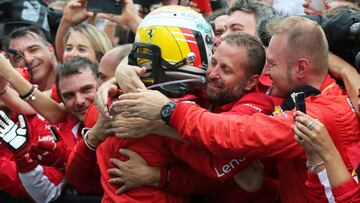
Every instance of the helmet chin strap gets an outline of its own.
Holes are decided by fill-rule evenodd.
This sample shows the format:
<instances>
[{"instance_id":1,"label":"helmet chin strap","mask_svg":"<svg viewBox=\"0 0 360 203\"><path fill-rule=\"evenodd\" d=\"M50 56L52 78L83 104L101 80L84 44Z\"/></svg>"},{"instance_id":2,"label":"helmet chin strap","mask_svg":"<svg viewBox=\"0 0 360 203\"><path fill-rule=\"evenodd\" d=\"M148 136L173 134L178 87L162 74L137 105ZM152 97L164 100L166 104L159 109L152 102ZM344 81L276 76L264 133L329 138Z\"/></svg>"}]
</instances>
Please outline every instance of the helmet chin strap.
<instances>
[{"instance_id":1,"label":"helmet chin strap","mask_svg":"<svg viewBox=\"0 0 360 203\"><path fill-rule=\"evenodd\" d=\"M141 43L134 43L133 48L129 56L129 65L138 65L137 60L140 59L146 59L151 61L151 76L153 79L153 84L147 88L152 89L156 89L160 91L170 97L180 97L187 93L195 84L204 84L205 80L202 73L194 73L187 70L182 70L178 68L193 63L195 60L195 53L189 53L187 57L180 61L172 65L161 57L161 51L159 47L155 45L151 44ZM199 78L193 79L175 80L174 82L164 71L176 71L200 76Z\"/></svg>"},{"instance_id":2,"label":"helmet chin strap","mask_svg":"<svg viewBox=\"0 0 360 203\"><path fill-rule=\"evenodd\" d=\"M205 83L205 78L203 77L199 77L201 78L191 79L178 80L152 85L147 88L150 89L156 89L158 90L169 97L176 98L180 97L188 93L190 89L190 85L192 88L193 90L194 86L203 86Z\"/></svg>"},{"instance_id":3,"label":"helmet chin strap","mask_svg":"<svg viewBox=\"0 0 360 203\"><path fill-rule=\"evenodd\" d=\"M187 79L171 81L157 84L152 85L147 87L147 89L151 89L160 88L158 87L162 88L166 86L178 84L194 83L199 84L203 84L201 85L205 84L205 77L199 77L201 78L191 79Z\"/></svg>"}]
</instances>

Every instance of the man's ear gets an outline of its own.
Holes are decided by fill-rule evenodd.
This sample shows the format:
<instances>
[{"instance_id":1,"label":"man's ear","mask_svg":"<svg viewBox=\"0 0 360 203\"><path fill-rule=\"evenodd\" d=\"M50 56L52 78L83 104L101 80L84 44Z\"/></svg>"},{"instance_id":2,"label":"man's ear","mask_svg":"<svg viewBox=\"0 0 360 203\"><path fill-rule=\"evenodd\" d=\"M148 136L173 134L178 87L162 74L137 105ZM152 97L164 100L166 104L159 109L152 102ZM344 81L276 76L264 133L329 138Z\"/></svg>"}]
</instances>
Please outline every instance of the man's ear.
<instances>
[{"instance_id":1,"label":"man's ear","mask_svg":"<svg viewBox=\"0 0 360 203\"><path fill-rule=\"evenodd\" d=\"M246 90L244 91L249 91L253 90L256 86L259 80L259 75L257 74L255 74L251 76L247 81L244 89Z\"/></svg>"},{"instance_id":2,"label":"man's ear","mask_svg":"<svg viewBox=\"0 0 360 203\"><path fill-rule=\"evenodd\" d=\"M304 58L300 58L296 63L296 76L299 80L300 79L304 78L309 70L309 64L310 66L309 62L310 63L308 59Z\"/></svg>"},{"instance_id":3,"label":"man's ear","mask_svg":"<svg viewBox=\"0 0 360 203\"><path fill-rule=\"evenodd\" d=\"M48 46L48 50L52 53L55 54L55 50L53 45L49 44Z\"/></svg>"}]
</instances>

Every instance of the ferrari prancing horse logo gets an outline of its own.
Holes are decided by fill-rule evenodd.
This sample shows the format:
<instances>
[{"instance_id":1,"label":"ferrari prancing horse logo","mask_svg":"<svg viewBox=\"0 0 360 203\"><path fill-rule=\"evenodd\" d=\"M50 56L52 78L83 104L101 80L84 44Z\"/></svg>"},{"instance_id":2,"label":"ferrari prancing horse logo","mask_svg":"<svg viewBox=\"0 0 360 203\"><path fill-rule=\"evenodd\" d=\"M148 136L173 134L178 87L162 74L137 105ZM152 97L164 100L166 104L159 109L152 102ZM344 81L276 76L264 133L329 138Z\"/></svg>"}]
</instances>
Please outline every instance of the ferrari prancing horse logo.
<instances>
[{"instance_id":1,"label":"ferrari prancing horse logo","mask_svg":"<svg viewBox=\"0 0 360 203\"><path fill-rule=\"evenodd\" d=\"M153 28L149 28L148 30L147 28L146 39L147 37L147 42L150 43L152 42L155 36L155 29Z\"/></svg>"}]
</instances>

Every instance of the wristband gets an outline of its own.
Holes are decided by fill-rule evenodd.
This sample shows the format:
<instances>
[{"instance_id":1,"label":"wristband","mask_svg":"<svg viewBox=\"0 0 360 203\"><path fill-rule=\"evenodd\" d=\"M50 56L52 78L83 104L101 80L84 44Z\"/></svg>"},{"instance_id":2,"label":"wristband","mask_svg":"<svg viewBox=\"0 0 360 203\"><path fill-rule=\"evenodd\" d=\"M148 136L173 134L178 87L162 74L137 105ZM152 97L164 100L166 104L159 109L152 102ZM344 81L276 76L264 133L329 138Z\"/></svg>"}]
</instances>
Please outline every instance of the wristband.
<instances>
[{"instance_id":1,"label":"wristband","mask_svg":"<svg viewBox=\"0 0 360 203\"><path fill-rule=\"evenodd\" d=\"M310 169L310 172L314 172L317 167L323 165L324 163L324 161L322 161L312 164L308 161L306 161L306 167L309 171Z\"/></svg>"},{"instance_id":2,"label":"wristband","mask_svg":"<svg viewBox=\"0 0 360 203\"><path fill-rule=\"evenodd\" d=\"M88 129L83 136L83 139L85 144L88 148L89 149L92 151L96 151L97 146L94 145L89 142L88 137L90 130Z\"/></svg>"},{"instance_id":3,"label":"wristband","mask_svg":"<svg viewBox=\"0 0 360 203\"><path fill-rule=\"evenodd\" d=\"M34 101L36 98L34 95L35 91L38 89L38 85L34 84L30 90L29 92L24 95L19 95L19 96L22 100L26 101L26 102L30 100L30 99Z\"/></svg>"}]
</instances>

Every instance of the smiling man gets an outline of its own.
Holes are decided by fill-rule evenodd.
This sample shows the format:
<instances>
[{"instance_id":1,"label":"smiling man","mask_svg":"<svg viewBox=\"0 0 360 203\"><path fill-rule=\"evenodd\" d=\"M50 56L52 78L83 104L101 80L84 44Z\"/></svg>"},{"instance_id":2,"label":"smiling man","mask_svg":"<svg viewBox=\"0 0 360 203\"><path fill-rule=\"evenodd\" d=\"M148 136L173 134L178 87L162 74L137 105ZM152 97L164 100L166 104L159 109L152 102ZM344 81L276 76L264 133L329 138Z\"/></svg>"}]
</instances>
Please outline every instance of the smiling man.
<instances>
[{"instance_id":1,"label":"smiling man","mask_svg":"<svg viewBox=\"0 0 360 203\"><path fill-rule=\"evenodd\" d=\"M14 67L23 68L28 68L31 76L30 82L39 86L39 90L47 90L51 88L55 80L56 70L58 63L56 59L54 48L46 39L44 35L41 30L33 26L28 27L23 27L16 30L10 34L8 47L9 53L9 57Z\"/></svg>"},{"instance_id":2,"label":"smiling man","mask_svg":"<svg viewBox=\"0 0 360 203\"><path fill-rule=\"evenodd\" d=\"M80 57L74 57L71 61L62 65L57 74L55 83L56 83L58 89L58 93L62 100L66 108L69 112L71 114L79 120L83 121L86 112L89 107L93 102L95 97L96 89L97 65L84 58Z\"/></svg>"}]
</instances>

